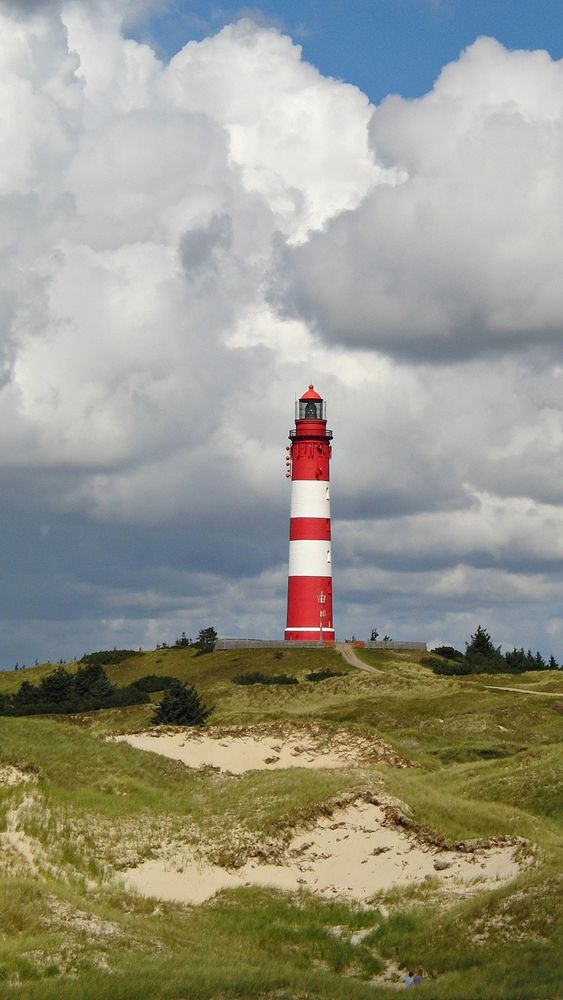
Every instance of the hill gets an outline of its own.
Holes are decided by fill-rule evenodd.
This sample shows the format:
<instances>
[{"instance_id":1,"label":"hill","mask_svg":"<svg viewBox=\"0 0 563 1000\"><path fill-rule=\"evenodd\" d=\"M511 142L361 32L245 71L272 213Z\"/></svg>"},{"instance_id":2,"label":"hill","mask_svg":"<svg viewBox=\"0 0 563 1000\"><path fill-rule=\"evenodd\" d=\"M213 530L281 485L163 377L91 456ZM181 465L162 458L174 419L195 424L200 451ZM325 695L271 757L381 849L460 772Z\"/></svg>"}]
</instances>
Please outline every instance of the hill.
<instances>
[{"instance_id":1,"label":"hill","mask_svg":"<svg viewBox=\"0 0 563 1000\"><path fill-rule=\"evenodd\" d=\"M107 738L148 730L150 704L61 717L0 718L0 884L0 996L42 998L246 997L307 998L393 997L405 969L422 966L426 977L418 995L435 998L555 998L561 996L563 751L561 742L563 677L556 671L518 675L441 677L423 665L420 654L373 650L358 655L378 673L359 672L331 650L236 650L199 655L193 649L165 649L133 655L105 669L112 683L122 687L149 673L176 677L195 686L206 704L214 707L208 730L234 759L235 738L267 738L278 750L258 768L234 774L212 766L193 769L174 759ZM315 890L311 872L323 860L311 845L322 842L337 859L350 838L347 823L354 810L381 816L388 839L380 851L375 830L362 872L391 872L391 844L403 837L402 866L423 856L432 873L379 888L360 901L346 885L330 894ZM167 869L172 884L195 876L190 857L204 870L227 873L231 887L197 906L131 891L133 873ZM504 849L518 860L513 876L491 881L480 865ZM33 683L54 667L46 666L0 674L0 694L15 691L24 678ZM292 865L302 866L291 892L272 888L257 879L264 865L285 879ZM294 676L295 685L235 685L233 678L247 673ZM274 760L291 746L303 755L299 767L278 767ZM464 857L472 863L476 877L455 877ZM316 755L339 753L341 759L316 768ZM342 674L313 683L305 676L329 670Z\"/></svg>"}]
</instances>

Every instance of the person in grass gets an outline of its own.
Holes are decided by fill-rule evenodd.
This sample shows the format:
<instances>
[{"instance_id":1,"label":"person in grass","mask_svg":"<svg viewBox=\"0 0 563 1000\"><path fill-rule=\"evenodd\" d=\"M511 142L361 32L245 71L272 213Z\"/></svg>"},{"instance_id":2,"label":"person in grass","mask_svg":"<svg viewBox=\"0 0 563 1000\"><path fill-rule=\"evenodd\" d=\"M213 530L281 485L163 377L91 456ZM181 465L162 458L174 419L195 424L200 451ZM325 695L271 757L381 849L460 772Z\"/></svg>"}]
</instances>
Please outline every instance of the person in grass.
<instances>
[{"instance_id":1,"label":"person in grass","mask_svg":"<svg viewBox=\"0 0 563 1000\"><path fill-rule=\"evenodd\" d=\"M405 977L404 984L406 988L408 988L412 986L414 982L414 973L413 971L409 971L407 976Z\"/></svg>"},{"instance_id":2,"label":"person in grass","mask_svg":"<svg viewBox=\"0 0 563 1000\"><path fill-rule=\"evenodd\" d=\"M419 968L413 978L413 983L414 985L418 985L422 984L423 980L423 969Z\"/></svg>"}]
</instances>

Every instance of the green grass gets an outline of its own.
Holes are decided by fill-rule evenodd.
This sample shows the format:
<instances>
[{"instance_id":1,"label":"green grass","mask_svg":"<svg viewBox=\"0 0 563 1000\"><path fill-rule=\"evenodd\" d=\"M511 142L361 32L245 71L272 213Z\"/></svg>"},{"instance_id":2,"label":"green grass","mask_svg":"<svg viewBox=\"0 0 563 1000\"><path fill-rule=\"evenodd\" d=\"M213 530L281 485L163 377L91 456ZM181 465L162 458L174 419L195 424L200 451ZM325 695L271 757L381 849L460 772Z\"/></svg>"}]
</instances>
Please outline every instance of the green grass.
<instances>
[{"instance_id":1,"label":"green grass","mask_svg":"<svg viewBox=\"0 0 563 1000\"><path fill-rule=\"evenodd\" d=\"M192 649L149 651L107 669L110 680L122 686L148 673L172 675L195 685L206 703L215 707L209 724L226 725L289 721L323 723L329 740L333 726L384 738L418 766L406 769L365 764L336 770L255 771L235 777L211 771L193 772L177 762L105 741L105 735L147 728L151 706L136 706L64 718L0 718L0 764L16 765L35 779L27 784L0 787L0 831L5 831L9 816L44 852L33 871L3 836L0 843L0 997L51 998L210 998L359 998L396 996L396 987L381 985L382 970L422 965L432 979L416 992L422 998L544 999L562 996L561 911L563 856L563 718L550 698L488 689L485 684L556 692L563 688L559 673L463 678L438 677L420 663L421 654L362 650L359 655L383 672L369 676L347 666L334 650L285 650L280 660L271 649L224 651L197 657ZM512 883L446 904L436 879L378 896L370 908L326 902L304 892L292 896L253 887L223 893L205 906L191 907L145 899L122 891L112 872L155 855L164 840L205 848L210 859L236 865L257 845L276 846L295 821L342 793L384 790L409 804L413 820L434 835L452 840L504 836L528 838L533 863ZM231 682L235 675L256 670L270 676L284 672L300 678L295 687L239 687ZM41 666L21 672L0 673L0 691L14 691L24 678L35 682L52 667ZM306 673L325 669L346 674L317 684L303 680Z\"/></svg>"}]
</instances>

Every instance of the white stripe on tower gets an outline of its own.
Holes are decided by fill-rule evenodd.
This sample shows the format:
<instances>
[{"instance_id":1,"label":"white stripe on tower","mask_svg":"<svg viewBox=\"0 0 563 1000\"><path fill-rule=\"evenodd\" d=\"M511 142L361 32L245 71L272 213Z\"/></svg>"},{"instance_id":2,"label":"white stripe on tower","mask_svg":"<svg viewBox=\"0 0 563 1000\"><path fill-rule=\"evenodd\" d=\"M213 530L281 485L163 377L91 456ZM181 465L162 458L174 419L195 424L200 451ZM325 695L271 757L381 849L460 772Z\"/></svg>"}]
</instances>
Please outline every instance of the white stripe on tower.
<instances>
[{"instance_id":1,"label":"white stripe on tower","mask_svg":"<svg viewBox=\"0 0 563 1000\"><path fill-rule=\"evenodd\" d=\"M291 540L289 548L289 568L288 573L289 577L320 577L325 578L331 575L331 548L330 541L306 540Z\"/></svg>"},{"instance_id":2,"label":"white stripe on tower","mask_svg":"<svg viewBox=\"0 0 563 1000\"><path fill-rule=\"evenodd\" d=\"M299 517L314 518L330 518L330 489L328 481L306 480L293 480L292 485L290 515L291 519Z\"/></svg>"}]
</instances>

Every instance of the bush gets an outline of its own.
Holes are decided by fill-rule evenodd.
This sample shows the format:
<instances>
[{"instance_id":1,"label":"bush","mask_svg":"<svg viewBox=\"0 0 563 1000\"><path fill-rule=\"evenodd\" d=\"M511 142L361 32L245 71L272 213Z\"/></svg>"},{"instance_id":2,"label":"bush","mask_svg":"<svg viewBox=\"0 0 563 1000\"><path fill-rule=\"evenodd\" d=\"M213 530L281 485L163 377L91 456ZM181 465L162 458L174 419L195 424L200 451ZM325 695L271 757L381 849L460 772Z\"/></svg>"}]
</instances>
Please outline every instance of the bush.
<instances>
[{"instance_id":1,"label":"bush","mask_svg":"<svg viewBox=\"0 0 563 1000\"><path fill-rule=\"evenodd\" d=\"M130 657L142 655L137 651L129 649L115 649L113 650L104 650L90 653L83 656L79 662L86 665L115 665Z\"/></svg>"},{"instance_id":2,"label":"bush","mask_svg":"<svg viewBox=\"0 0 563 1000\"><path fill-rule=\"evenodd\" d=\"M334 677L345 676L345 672L341 672L333 671L329 669L325 669L316 672L312 672L305 675L305 680L313 682L319 682Z\"/></svg>"},{"instance_id":3,"label":"bush","mask_svg":"<svg viewBox=\"0 0 563 1000\"><path fill-rule=\"evenodd\" d=\"M451 660L455 660L462 661L465 655L460 651L451 646L444 645L446 646L440 646L435 648L430 651L433 654L441 656Z\"/></svg>"},{"instance_id":4,"label":"bush","mask_svg":"<svg viewBox=\"0 0 563 1000\"><path fill-rule=\"evenodd\" d=\"M150 723L156 725L165 724L202 726L213 710L205 707L199 695L193 686L189 687L178 680L174 679L174 681L165 693L160 703L155 709Z\"/></svg>"},{"instance_id":5,"label":"bush","mask_svg":"<svg viewBox=\"0 0 563 1000\"><path fill-rule=\"evenodd\" d=\"M298 679L292 676L284 674L279 675L267 676L259 672L255 672L236 676L232 679L234 684L243 685L252 685L256 684L271 685L293 685L298 683Z\"/></svg>"},{"instance_id":6,"label":"bush","mask_svg":"<svg viewBox=\"0 0 563 1000\"><path fill-rule=\"evenodd\" d=\"M465 662L460 662L452 660L445 662L432 657L423 657L421 661L423 665L431 668L435 674L446 676L454 676L467 675L473 672L471 665Z\"/></svg>"},{"instance_id":7,"label":"bush","mask_svg":"<svg viewBox=\"0 0 563 1000\"><path fill-rule=\"evenodd\" d=\"M144 692L156 692L168 689L174 682L176 678L166 675L160 675L150 674L144 676L133 682L133 686Z\"/></svg>"}]
</instances>

